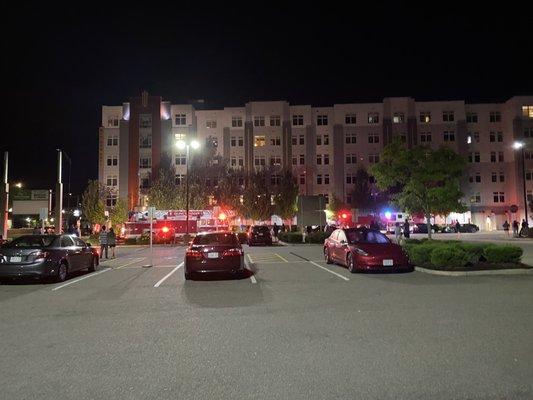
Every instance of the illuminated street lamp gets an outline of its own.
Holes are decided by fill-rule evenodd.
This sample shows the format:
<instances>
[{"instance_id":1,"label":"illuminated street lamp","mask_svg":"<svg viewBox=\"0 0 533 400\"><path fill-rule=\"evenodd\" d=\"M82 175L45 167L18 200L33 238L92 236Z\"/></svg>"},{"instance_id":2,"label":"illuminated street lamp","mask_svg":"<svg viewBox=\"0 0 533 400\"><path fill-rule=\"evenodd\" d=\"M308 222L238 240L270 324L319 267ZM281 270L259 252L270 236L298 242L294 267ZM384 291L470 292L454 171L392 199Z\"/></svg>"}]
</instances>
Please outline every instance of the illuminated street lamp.
<instances>
[{"instance_id":1,"label":"illuminated street lamp","mask_svg":"<svg viewBox=\"0 0 533 400\"><path fill-rule=\"evenodd\" d=\"M21 187L22 189L22 182L17 182L15 185L16 187L20 189Z\"/></svg>"},{"instance_id":2,"label":"illuminated street lamp","mask_svg":"<svg viewBox=\"0 0 533 400\"><path fill-rule=\"evenodd\" d=\"M189 168L190 158L189 160L190 152L190 148L196 150L200 148L200 143L196 140L192 140L189 142L182 140L176 141L176 147L181 150L186 149L186 235L189 236Z\"/></svg>"},{"instance_id":3,"label":"illuminated street lamp","mask_svg":"<svg viewBox=\"0 0 533 400\"><path fill-rule=\"evenodd\" d=\"M524 203L525 219L527 223L529 223L528 216L528 206L527 199L526 184L525 163L525 154L524 150L525 146L524 142L516 141L513 144L513 148L516 150L521 150L522 160L522 167L523 189Z\"/></svg>"}]
</instances>

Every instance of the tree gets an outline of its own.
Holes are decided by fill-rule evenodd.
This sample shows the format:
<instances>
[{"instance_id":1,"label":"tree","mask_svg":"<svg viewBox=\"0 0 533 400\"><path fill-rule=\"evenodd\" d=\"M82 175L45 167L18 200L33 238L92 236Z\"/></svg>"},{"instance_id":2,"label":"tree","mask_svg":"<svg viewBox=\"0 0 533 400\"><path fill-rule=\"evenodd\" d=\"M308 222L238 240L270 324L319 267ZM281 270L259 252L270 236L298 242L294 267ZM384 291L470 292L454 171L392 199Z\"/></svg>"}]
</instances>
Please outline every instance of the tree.
<instances>
[{"instance_id":1,"label":"tree","mask_svg":"<svg viewBox=\"0 0 533 400\"><path fill-rule=\"evenodd\" d=\"M274 195L274 212L283 219L292 219L298 210L297 205L297 199L299 191L299 187L296 179L289 168L282 171L280 184L276 188Z\"/></svg>"},{"instance_id":2,"label":"tree","mask_svg":"<svg viewBox=\"0 0 533 400\"><path fill-rule=\"evenodd\" d=\"M446 215L453 211L462 212L467 208L460 202L463 196L459 183L465 167L465 160L452 150L447 147L442 147L436 150L420 145L408 150L399 140L395 140L384 148L380 162L371 168L371 172L376 179L378 187L385 190L393 189L398 191L392 195L393 202L403 210L412 213L422 213L426 218L428 226L428 235L431 239L431 232L430 219L432 215Z\"/></svg>"},{"instance_id":3,"label":"tree","mask_svg":"<svg viewBox=\"0 0 533 400\"><path fill-rule=\"evenodd\" d=\"M110 212L110 218L112 226L114 226L122 224L128 220L128 204L125 199L119 198L116 203L112 208Z\"/></svg>"},{"instance_id":4,"label":"tree","mask_svg":"<svg viewBox=\"0 0 533 400\"><path fill-rule=\"evenodd\" d=\"M361 168L356 172L355 179L355 183L354 188L351 193L352 205L357 209L367 209L371 205L373 200L372 195L371 187L369 183L369 175L365 168Z\"/></svg>"},{"instance_id":5,"label":"tree","mask_svg":"<svg viewBox=\"0 0 533 400\"><path fill-rule=\"evenodd\" d=\"M333 196L329 202L327 208L327 210L331 212L332 214L336 216L341 210L346 210L347 206L344 202L337 197L337 196L333 195Z\"/></svg>"},{"instance_id":6,"label":"tree","mask_svg":"<svg viewBox=\"0 0 533 400\"><path fill-rule=\"evenodd\" d=\"M240 215L242 212L241 196L244 194L243 185L240 184L239 180L244 178L242 173L229 168L226 171L220 179L214 195L217 202L220 206L229 208L234 211L236 215Z\"/></svg>"},{"instance_id":7,"label":"tree","mask_svg":"<svg viewBox=\"0 0 533 400\"><path fill-rule=\"evenodd\" d=\"M102 223L105 219L105 208L106 188L97 181L95 180L89 180L88 185L82 196L82 208L84 216L91 224Z\"/></svg>"},{"instance_id":8,"label":"tree","mask_svg":"<svg viewBox=\"0 0 533 400\"><path fill-rule=\"evenodd\" d=\"M149 204L157 209L163 210L180 209L183 202L183 194L182 185L175 185L175 172L172 161L168 155L163 155L157 169L155 178L152 182L151 186L148 190L148 199Z\"/></svg>"},{"instance_id":9,"label":"tree","mask_svg":"<svg viewBox=\"0 0 533 400\"><path fill-rule=\"evenodd\" d=\"M270 218L272 214L271 195L271 191L267 181L268 174L265 170L254 172L247 177L243 200L243 205L242 209L244 217L262 221Z\"/></svg>"}]
</instances>

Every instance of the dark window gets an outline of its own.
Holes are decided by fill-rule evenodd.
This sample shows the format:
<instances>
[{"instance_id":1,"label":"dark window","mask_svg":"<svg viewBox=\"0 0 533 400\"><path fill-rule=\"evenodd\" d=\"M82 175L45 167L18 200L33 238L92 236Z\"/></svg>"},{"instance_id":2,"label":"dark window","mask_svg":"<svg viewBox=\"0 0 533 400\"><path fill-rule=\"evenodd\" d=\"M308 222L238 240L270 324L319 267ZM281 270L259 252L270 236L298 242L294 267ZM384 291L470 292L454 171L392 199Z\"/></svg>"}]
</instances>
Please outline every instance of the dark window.
<instances>
[{"instance_id":1,"label":"dark window","mask_svg":"<svg viewBox=\"0 0 533 400\"><path fill-rule=\"evenodd\" d=\"M214 234L210 233L211 234L200 234L195 237L193 241L193 245L232 245L238 246L238 242L234 233L218 233Z\"/></svg>"}]
</instances>

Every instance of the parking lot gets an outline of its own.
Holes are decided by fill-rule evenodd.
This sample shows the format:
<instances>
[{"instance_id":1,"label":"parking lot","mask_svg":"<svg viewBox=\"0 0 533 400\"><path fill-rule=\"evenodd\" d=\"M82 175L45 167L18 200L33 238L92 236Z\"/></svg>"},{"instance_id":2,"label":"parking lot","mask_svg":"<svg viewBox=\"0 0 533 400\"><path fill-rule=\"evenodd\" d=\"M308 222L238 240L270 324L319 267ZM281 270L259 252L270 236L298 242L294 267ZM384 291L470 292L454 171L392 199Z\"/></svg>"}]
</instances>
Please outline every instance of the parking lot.
<instances>
[{"instance_id":1,"label":"parking lot","mask_svg":"<svg viewBox=\"0 0 533 400\"><path fill-rule=\"evenodd\" d=\"M102 262L99 271L74 275L63 283L43 284L24 281L0 285L1 329L0 385L3 398L148 399L464 399L533 399L533 276L438 277L417 272L397 274L350 274L345 268L324 264L320 246L295 245L245 248L248 272L236 279L224 276L185 282L183 274L183 247L155 247L152 268L147 247L118 248L118 258Z\"/></svg>"}]
</instances>

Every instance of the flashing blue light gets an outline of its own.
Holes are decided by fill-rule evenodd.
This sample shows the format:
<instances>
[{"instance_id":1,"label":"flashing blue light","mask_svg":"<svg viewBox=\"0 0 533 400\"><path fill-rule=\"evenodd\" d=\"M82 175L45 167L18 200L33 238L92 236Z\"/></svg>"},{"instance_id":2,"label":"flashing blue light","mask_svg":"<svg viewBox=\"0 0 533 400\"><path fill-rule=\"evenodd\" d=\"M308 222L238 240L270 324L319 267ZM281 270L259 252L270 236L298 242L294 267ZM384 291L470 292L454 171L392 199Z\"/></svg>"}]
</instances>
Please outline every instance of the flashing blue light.
<instances>
[{"instance_id":1,"label":"flashing blue light","mask_svg":"<svg viewBox=\"0 0 533 400\"><path fill-rule=\"evenodd\" d=\"M392 217L392 213L390 211L386 211L385 214L385 218L387 219L391 219Z\"/></svg>"}]
</instances>

